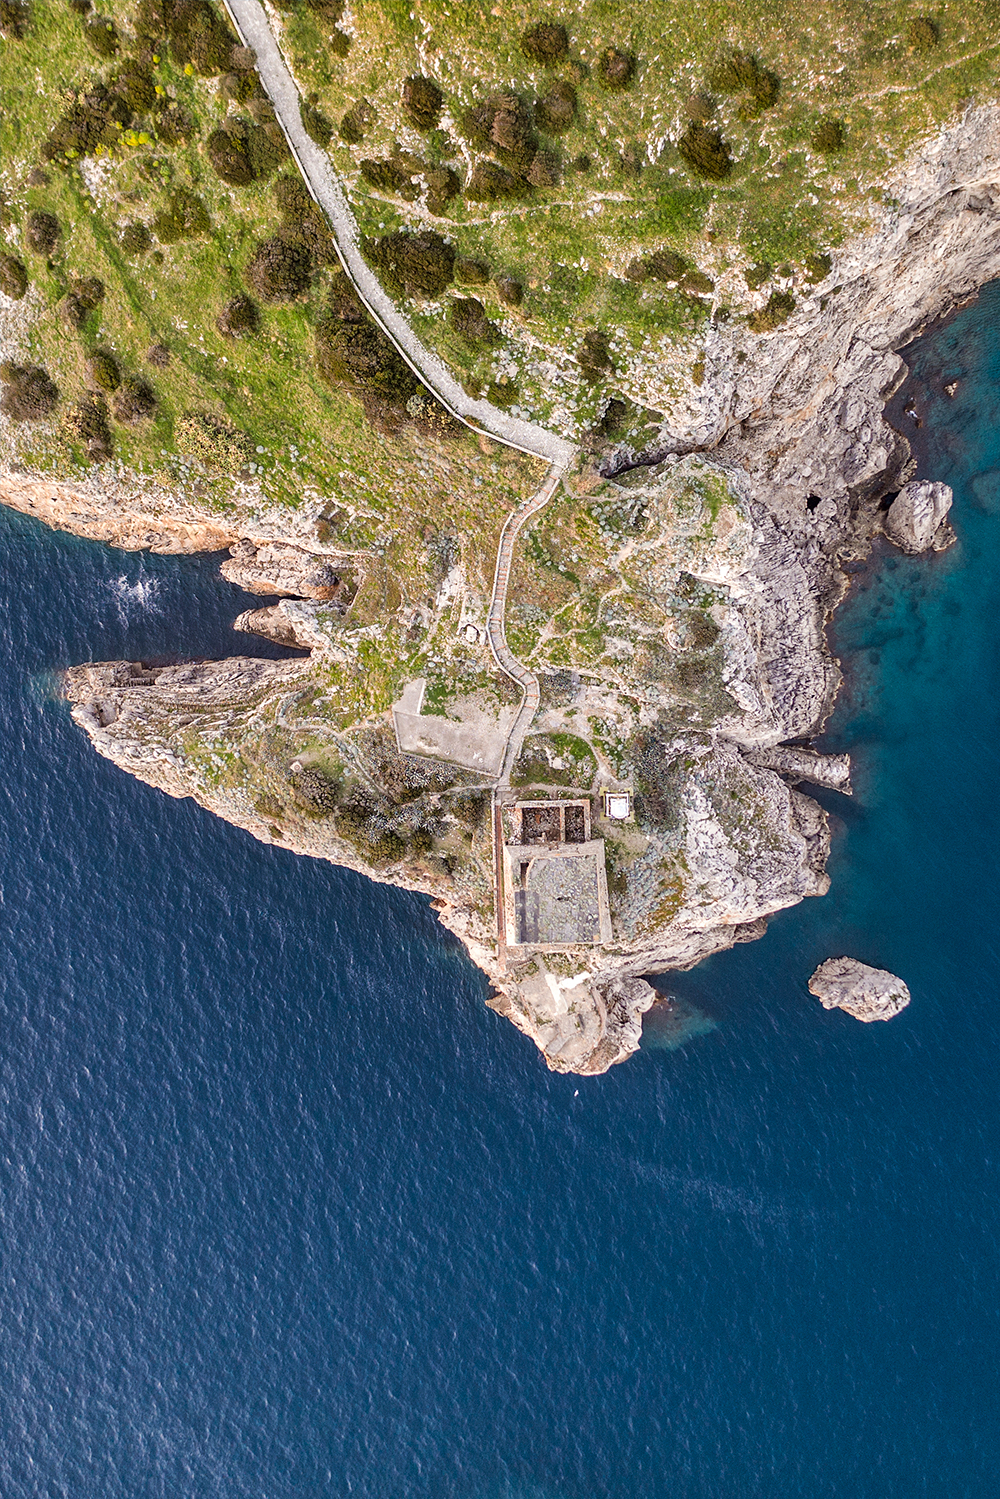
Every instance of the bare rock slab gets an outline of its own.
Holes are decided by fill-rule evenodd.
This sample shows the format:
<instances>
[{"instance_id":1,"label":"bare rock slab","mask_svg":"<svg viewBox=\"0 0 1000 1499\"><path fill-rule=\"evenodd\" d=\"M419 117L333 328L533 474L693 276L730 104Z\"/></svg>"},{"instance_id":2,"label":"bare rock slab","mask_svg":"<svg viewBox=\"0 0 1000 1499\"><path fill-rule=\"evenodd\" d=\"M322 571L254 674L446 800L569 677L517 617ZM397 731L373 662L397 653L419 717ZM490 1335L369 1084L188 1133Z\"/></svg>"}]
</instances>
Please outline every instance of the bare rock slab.
<instances>
[{"instance_id":1,"label":"bare rock slab","mask_svg":"<svg viewBox=\"0 0 1000 1499\"><path fill-rule=\"evenodd\" d=\"M891 973L847 957L828 959L816 969L809 982L809 990L827 1009L840 1008L861 1021L890 1020L909 1004L911 996L907 984Z\"/></svg>"},{"instance_id":2,"label":"bare rock slab","mask_svg":"<svg viewBox=\"0 0 1000 1499\"><path fill-rule=\"evenodd\" d=\"M903 486L890 506L885 523L886 534L892 542L908 553L919 554L931 548L938 551L943 550L955 540L955 535L947 518L953 499L951 487L940 482L912 481Z\"/></svg>"}]
</instances>

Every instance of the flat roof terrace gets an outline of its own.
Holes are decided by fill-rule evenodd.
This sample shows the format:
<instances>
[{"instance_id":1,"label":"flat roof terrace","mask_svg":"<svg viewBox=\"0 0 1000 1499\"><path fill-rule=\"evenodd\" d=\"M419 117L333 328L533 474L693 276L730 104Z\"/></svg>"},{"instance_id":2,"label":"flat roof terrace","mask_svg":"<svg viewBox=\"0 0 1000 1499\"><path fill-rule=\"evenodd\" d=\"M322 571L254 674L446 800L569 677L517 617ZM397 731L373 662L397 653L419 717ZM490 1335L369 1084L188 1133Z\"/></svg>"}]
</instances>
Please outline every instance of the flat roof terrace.
<instances>
[{"instance_id":1,"label":"flat roof terrace","mask_svg":"<svg viewBox=\"0 0 1000 1499\"><path fill-rule=\"evenodd\" d=\"M587 801L520 802L514 809L515 842L504 845L502 852L505 895L505 925L507 946L557 949L611 942L612 934L607 891L604 840L590 838L590 807Z\"/></svg>"}]
</instances>

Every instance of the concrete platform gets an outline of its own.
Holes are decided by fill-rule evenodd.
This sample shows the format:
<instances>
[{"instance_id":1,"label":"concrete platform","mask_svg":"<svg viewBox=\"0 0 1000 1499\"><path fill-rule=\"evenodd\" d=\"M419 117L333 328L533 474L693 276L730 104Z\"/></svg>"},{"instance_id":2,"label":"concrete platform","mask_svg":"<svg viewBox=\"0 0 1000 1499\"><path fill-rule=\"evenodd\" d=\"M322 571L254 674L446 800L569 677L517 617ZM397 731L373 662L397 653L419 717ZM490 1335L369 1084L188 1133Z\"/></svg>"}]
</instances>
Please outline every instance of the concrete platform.
<instances>
[{"instance_id":1,"label":"concrete platform","mask_svg":"<svg viewBox=\"0 0 1000 1499\"><path fill-rule=\"evenodd\" d=\"M406 684L400 699L392 709L399 751L449 762L492 778L499 777L509 734L518 710L514 707L499 708L481 693L448 701L447 716L421 713L427 679L416 679Z\"/></svg>"}]
</instances>

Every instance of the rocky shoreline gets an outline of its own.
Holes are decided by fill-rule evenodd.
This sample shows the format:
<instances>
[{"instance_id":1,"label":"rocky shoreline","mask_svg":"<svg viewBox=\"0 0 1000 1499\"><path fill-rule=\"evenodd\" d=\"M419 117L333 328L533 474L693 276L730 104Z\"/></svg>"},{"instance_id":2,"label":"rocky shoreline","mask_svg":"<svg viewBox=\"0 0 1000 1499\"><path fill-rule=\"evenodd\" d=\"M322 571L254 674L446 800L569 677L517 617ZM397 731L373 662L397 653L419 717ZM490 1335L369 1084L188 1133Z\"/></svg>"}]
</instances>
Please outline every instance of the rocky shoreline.
<instances>
[{"instance_id":1,"label":"rocky shoreline","mask_svg":"<svg viewBox=\"0 0 1000 1499\"><path fill-rule=\"evenodd\" d=\"M832 271L782 329L760 338L725 323L712 327L705 352L705 382L668 411L656 454L607 451L572 480L582 503L596 496L611 507L640 506L654 521L644 554L650 602L667 622L669 692L634 662L574 689L549 714L592 713L603 689L613 717L617 680L643 812L641 825L615 845L612 944L503 966L496 956L492 906L492 830L482 818L483 787L472 776L442 778L389 743L384 712L348 730L310 716L310 704L333 670L352 670L358 647L335 627L366 563L317 543L312 514L279 517L248 495L243 519L211 520L192 502L103 475L69 486L8 469L0 474L0 500L56 526L118 545L176 552L231 548L224 574L252 591L285 597L243 617L244 627L311 651L308 661L237 660L147 671L136 663L106 663L76 668L66 676L74 716L101 754L170 795L189 796L262 839L349 866L370 877L424 893L493 982L491 1004L533 1039L554 1069L594 1074L625 1058L638 1047L642 1014L657 997L644 976L691 966L715 951L762 935L770 915L826 888L827 815L796 787L808 781L849 792L849 766L810 748L832 709L840 678L823 631L850 583L844 566L861 561L880 532L910 552L950 544L945 487L914 473L908 443L885 420L883 406L907 374L897 349L1000 273L1000 109L971 109L957 126L939 134L890 188L892 200L878 225L835 257ZM716 643L701 656L703 687L678 689L691 611L681 612L676 592L689 577L703 589ZM334 763L366 819L362 833L307 778ZM717 488L682 525L677 496ZM598 748L600 776L622 769ZM228 771L235 746L242 757L238 776ZM628 546L613 563L626 576Z\"/></svg>"}]
</instances>

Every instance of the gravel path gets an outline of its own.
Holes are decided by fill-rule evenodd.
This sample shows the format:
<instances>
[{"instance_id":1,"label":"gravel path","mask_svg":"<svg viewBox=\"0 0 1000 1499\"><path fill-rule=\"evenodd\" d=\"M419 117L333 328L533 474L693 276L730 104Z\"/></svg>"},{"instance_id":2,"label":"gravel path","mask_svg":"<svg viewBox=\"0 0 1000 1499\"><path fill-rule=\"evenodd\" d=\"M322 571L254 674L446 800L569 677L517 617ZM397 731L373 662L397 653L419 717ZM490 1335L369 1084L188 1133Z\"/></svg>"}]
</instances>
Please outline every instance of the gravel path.
<instances>
[{"instance_id":1,"label":"gravel path","mask_svg":"<svg viewBox=\"0 0 1000 1499\"><path fill-rule=\"evenodd\" d=\"M507 445L565 469L576 458L575 446L536 424L512 417L487 401L470 399L442 361L424 346L410 325L382 288L359 250L357 224L327 153L308 137L300 118L300 94L287 66L260 0L225 0L226 7L243 44L253 49L261 82L269 97L308 188L330 222L340 260L370 314L394 344L406 362L449 411L461 421Z\"/></svg>"}]
</instances>

